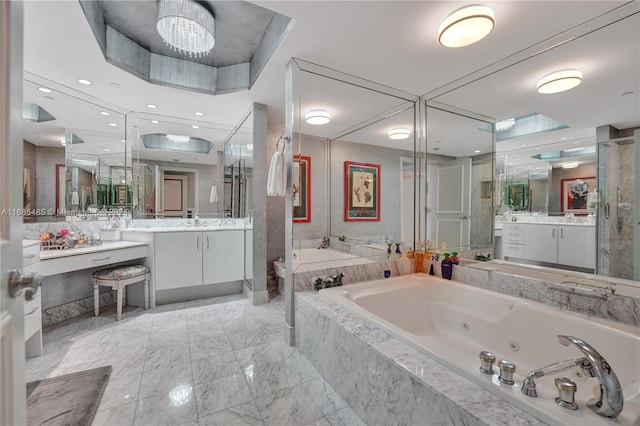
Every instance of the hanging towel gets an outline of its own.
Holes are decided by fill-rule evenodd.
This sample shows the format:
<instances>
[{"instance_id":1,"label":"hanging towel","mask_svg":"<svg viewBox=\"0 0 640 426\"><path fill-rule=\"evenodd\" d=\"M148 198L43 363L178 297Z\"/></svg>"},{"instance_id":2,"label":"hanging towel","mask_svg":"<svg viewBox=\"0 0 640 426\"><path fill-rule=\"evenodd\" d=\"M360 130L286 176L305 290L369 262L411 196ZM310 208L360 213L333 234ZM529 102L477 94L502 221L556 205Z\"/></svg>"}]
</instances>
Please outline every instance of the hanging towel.
<instances>
[{"instance_id":1,"label":"hanging towel","mask_svg":"<svg viewBox=\"0 0 640 426\"><path fill-rule=\"evenodd\" d=\"M210 203L217 203L218 201L218 193L216 184L214 183L211 188L210 197Z\"/></svg>"},{"instance_id":2,"label":"hanging towel","mask_svg":"<svg viewBox=\"0 0 640 426\"><path fill-rule=\"evenodd\" d=\"M285 167L284 154L278 150L272 157L268 175L267 190L267 196L284 196L286 191L286 176L284 168Z\"/></svg>"},{"instance_id":3,"label":"hanging towel","mask_svg":"<svg viewBox=\"0 0 640 426\"><path fill-rule=\"evenodd\" d=\"M72 191L71 196L71 204L74 205L78 205L79 203L79 196L77 191Z\"/></svg>"}]
</instances>

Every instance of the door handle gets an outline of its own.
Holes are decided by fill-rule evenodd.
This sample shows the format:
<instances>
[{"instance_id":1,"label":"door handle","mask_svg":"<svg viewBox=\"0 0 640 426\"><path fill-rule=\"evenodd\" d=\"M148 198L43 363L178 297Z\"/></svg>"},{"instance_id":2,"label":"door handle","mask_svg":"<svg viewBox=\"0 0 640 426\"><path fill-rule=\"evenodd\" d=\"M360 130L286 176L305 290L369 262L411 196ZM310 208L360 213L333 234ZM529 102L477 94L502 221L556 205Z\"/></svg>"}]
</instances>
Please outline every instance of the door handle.
<instances>
[{"instance_id":1,"label":"door handle","mask_svg":"<svg viewBox=\"0 0 640 426\"><path fill-rule=\"evenodd\" d=\"M209 250L210 243L209 242L209 236L206 237L207 241L207 250Z\"/></svg>"},{"instance_id":2,"label":"door handle","mask_svg":"<svg viewBox=\"0 0 640 426\"><path fill-rule=\"evenodd\" d=\"M556 231L555 233L556 229L554 228L552 228L552 238L555 238L556 236Z\"/></svg>"},{"instance_id":3,"label":"door handle","mask_svg":"<svg viewBox=\"0 0 640 426\"><path fill-rule=\"evenodd\" d=\"M462 216L458 218L461 220L466 220L470 218L469 216Z\"/></svg>"},{"instance_id":4,"label":"door handle","mask_svg":"<svg viewBox=\"0 0 640 426\"><path fill-rule=\"evenodd\" d=\"M32 300L42 282L43 277L39 274L34 274L29 276L25 276L18 270L9 270L9 291L12 298L20 297L24 291L26 301L27 300Z\"/></svg>"},{"instance_id":5,"label":"door handle","mask_svg":"<svg viewBox=\"0 0 640 426\"><path fill-rule=\"evenodd\" d=\"M200 248L200 238L198 235L197 240L197 249L199 252Z\"/></svg>"},{"instance_id":6,"label":"door handle","mask_svg":"<svg viewBox=\"0 0 640 426\"><path fill-rule=\"evenodd\" d=\"M560 228L560 238L563 238L563 228Z\"/></svg>"},{"instance_id":7,"label":"door handle","mask_svg":"<svg viewBox=\"0 0 640 426\"><path fill-rule=\"evenodd\" d=\"M609 202L607 202L604 207L605 219L609 219L610 217L610 210L611 206Z\"/></svg>"}]
</instances>

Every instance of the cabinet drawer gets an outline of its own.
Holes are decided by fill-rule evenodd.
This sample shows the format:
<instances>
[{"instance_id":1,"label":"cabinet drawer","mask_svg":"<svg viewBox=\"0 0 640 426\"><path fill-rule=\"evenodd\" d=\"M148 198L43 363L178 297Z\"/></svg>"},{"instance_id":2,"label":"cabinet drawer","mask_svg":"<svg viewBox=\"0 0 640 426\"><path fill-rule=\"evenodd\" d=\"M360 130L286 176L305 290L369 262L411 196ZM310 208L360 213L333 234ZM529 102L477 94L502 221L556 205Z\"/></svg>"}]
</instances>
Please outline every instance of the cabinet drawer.
<instances>
[{"instance_id":1,"label":"cabinet drawer","mask_svg":"<svg viewBox=\"0 0 640 426\"><path fill-rule=\"evenodd\" d=\"M38 245L35 245L23 248L23 267L38 262L39 258L39 254L40 248Z\"/></svg>"},{"instance_id":2,"label":"cabinet drawer","mask_svg":"<svg viewBox=\"0 0 640 426\"><path fill-rule=\"evenodd\" d=\"M85 269L92 268L145 257L147 256L147 246L137 246L135 247L121 248L96 252L51 258L42 259L40 262L40 271L43 276L47 276Z\"/></svg>"},{"instance_id":3,"label":"cabinet drawer","mask_svg":"<svg viewBox=\"0 0 640 426\"><path fill-rule=\"evenodd\" d=\"M523 258L524 256L524 247L523 245L515 244L504 244L503 247L503 256Z\"/></svg>"},{"instance_id":4,"label":"cabinet drawer","mask_svg":"<svg viewBox=\"0 0 640 426\"><path fill-rule=\"evenodd\" d=\"M506 243L517 244L524 244L524 231L507 229L502 235L503 239Z\"/></svg>"},{"instance_id":5,"label":"cabinet drawer","mask_svg":"<svg viewBox=\"0 0 640 426\"><path fill-rule=\"evenodd\" d=\"M40 292L31 300L25 302L24 307L24 335L25 341L31 337L36 332L41 329L42 320L41 303Z\"/></svg>"},{"instance_id":6,"label":"cabinet drawer","mask_svg":"<svg viewBox=\"0 0 640 426\"><path fill-rule=\"evenodd\" d=\"M524 224L520 223L509 223L504 226L504 229L514 231L524 231Z\"/></svg>"}]
</instances>

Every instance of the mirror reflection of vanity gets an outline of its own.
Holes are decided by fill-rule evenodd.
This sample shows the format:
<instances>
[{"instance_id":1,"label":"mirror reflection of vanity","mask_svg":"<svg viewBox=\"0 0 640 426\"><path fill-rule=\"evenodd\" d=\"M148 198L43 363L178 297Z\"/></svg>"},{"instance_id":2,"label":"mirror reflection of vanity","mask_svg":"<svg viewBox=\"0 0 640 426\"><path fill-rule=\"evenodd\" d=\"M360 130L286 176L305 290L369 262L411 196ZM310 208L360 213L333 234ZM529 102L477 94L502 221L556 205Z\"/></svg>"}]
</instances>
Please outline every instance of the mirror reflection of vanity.
<instances>
[{"instance_id":1,"label":"mirror reflection of vanity","mask_svg":"<svg viewBox=\"0 0 640 426\"><path fill-rule=\"evenodd\" d=\"M496 174L496 257L515 262L588 272L620 278L640 280L640 224L638 174L639 117L638 54L637 44L640 22L636 13L616 22L594 24L593 31L580 30L571 36L565 34L526 50L495 65L490 72L477 71L466 80L444 88L436 100L495 118ZM536 93L536 81L545 74L557 69L579 67L584 74L582 84L568 91L552 94ZM606 58L606 67L592 67L595 58Z\"/></svg>"}]
</instances>

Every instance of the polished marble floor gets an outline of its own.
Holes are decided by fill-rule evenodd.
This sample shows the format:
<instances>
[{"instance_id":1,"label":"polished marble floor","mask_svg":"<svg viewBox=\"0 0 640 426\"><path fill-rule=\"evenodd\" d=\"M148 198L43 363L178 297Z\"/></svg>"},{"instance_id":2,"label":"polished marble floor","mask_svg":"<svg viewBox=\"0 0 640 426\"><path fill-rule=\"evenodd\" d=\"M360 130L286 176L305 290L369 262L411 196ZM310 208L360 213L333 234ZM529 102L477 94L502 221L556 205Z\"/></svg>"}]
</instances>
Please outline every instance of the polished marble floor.
<instances>
[{"instance_id":1,"label":"polished marble floor","mask_svg":"<svg viewBox=\"0 0 640 426\"><path fill-rule=\"evenodd\" d=\"M113 370L93 424L114 426L137 425L278 425L342 425L355 426L364 424L341 397L323 379L315 368L293 348L283 344L283 302L276 299L267 305L251 306L246 298L240 295L161 306L154 310L126 307L122 321L115 322L115 309L103 311L99 317L82 315L46 329L44 335L44 356L27 359L27 382L105 365L112 365Z\"/></svg>"}]
</instances>

